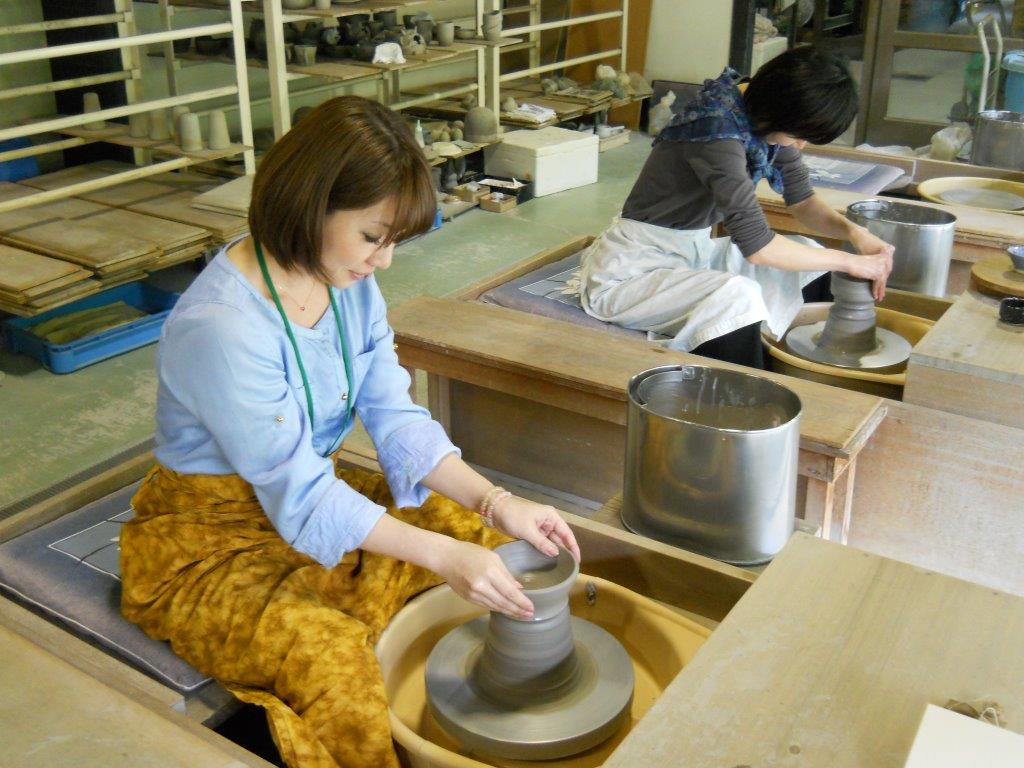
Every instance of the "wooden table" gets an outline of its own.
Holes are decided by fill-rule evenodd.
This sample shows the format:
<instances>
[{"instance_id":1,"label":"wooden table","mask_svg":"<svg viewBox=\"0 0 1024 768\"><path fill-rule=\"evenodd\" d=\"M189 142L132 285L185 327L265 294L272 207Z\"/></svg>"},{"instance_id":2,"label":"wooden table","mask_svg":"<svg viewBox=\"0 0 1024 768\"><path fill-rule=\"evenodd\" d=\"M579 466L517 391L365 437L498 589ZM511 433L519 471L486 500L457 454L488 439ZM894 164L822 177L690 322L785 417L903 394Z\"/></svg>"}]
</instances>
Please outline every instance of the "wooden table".
<instances>
[{"instance_id":1,"label":"wooden table","mask_svg":"<svg viewBox=\"0 0 1024 768\"><path fill-rule=\"evenodd\" d=\"M903 401L1018 428L1024 428L1024 329L1015 329L998 322L998 301L970 289L961 296L913 350L907 368Z\"/></svg>"},{"instance_id":2,"label":"wooden table","mask_svg":"<svg viewBox=\"0 0 1024 768\"><path fill-rule=\"evenodd\" d=\"M271 764L225 739L185 714L186 706L183 697L13 603L0 598L0 763L27 768L72 765L81 768L208 766L270 768Z\"/></svg>"},{"instance_id":3,"label":"wooden table","mask_svg":"<svg viewBox=\"0 0 1024 768\"><path fill-rule=\"evenodd\" d=\"M949 700L989 699L1001 704L1009 730L1024 732L1024 699L1020 694L1024 663L1024 599L797 533L709 638L707 642L605 764L605 768L635 768L639 766L683 766L701 768L789 766L811 768L903 768L926 704L944 705Z\"/></svg>"},{"instance_id":4,"label":"wooden table","mask_svg":"<svg viewBox=\"0 0 1024 768\"><path fill-rule=\"evenodd\" d=\"M646 344L618 342L600 331L482 303L423 297L410 301L391 314L400 360L407 367L428 373L431 409L469 461L599 502L617 493L622 484L628 380L636 373L658 366L677 364L746 369ZM822 529L822 535L844 541L848 533L857 456L887 413L882 398L770 373L761 374L796 391L803 403L799 473L804 480L803 518Z\"/></svg>"}]
</instances>

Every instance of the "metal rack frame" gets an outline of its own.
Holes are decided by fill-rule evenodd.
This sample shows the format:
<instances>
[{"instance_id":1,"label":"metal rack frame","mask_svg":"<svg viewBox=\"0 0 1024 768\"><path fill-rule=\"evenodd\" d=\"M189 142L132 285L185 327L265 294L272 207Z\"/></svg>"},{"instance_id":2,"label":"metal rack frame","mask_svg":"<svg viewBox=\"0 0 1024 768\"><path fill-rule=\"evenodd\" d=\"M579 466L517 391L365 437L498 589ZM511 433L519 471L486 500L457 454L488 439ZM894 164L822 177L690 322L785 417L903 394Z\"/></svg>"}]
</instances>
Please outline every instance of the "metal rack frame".
<instances>
[{"instance_id":1,"label":"metal rack frame","mask_svg":"<svg viewBox=\"0 0 1024 768\"><path fill-rule=\"evenodd\" d=\"M127 81L128 104L91 113L55 117L0 129L0 140L59 133L71 137L0 153L0 161L45 154L93 142L105 142L133 147L137 162L148 162L132 170L0 202L0 213L54 201L206 162L214 158L210 151L199 154L176 153L171 159L151 162L154 151L146 142L107 132L84 133L80 127L89 122L111 120L157 109L193 104L230 96L236 97L243 144L232 146L216 157L243 155L246 174L255 171L242 13L244 4L253 0L228 0L229 20L221 23L143 34L137 34L131 0L117 0L117 13L18 25L0 29L3 33L14 34L117 23L118 37L0 53L0 66L110 50L121 50L123 71L0 91L0 100L85 86L102 82ZM236 84L185 94L173 92L170 97L148 100L142 97L140 48L159 43L170 45L175 40L230 32L236 57Z\"/></svg>"},{"instance_id":2,"label":"metal rack frame","mask_svg":"<svg viewBox=\"0 0 1024 768\"><path fill-rule=\"evenodd\" d=\"M311 7L297 11L283 10L280 0L263 0L245 9L247 13L262 15L265 20L267 39L267 63L248 60L244 66L265 69L269 72L269 97L250 100L250 104L270 103L274 135L277 139L291 128L290 102L293 96L336 91L340 88L373 81L377 87L377 99L393 109L402 110L438 98L449 98L484 89L484 51L458 41L455 45L462 49L461 54L436 61L414 62L392 68L379 68L367 63L353 68L366 70L343 76L309 72L287 64L285 54L284 25L290 22L342 17L362 13L374 13L387 10L400 10L421 4L422 0L367 0L335 6L329 10L318 10ZM460 83L427 96L417 94L401 98L401 72L415 71L465 61L475 57L477 75L474 82ZM175 7L214 9L224 7L208 0L157 0L165 26L170 31ZM175 54L171 45L165 44L163 53L166 63L168 83L172 93L176 90L176 69L181 58ZM314 79L328 81L292 92L288 86L292 81ZM480 0L476 0L476 17L481 18ZM203 57L207 60L218 61L212 57Z\"/></svg>"}]
</instances>

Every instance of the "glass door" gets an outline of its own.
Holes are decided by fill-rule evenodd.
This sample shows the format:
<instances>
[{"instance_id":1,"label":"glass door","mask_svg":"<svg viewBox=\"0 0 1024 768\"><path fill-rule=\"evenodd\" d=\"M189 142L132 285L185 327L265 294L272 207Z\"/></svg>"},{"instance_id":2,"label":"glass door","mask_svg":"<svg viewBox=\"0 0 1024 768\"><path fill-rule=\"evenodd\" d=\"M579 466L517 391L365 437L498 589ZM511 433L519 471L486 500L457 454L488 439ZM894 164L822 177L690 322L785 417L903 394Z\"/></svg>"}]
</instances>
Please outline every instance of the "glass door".
<instances>
[{"instance_id":1,"label":"glass door","mask_svg":"<svg viewBox=\"0 0 1024 768\"><path fill-rule=\"evenodd\" d=\"M1002 35L1004 52L1024 48L1024 0L870 0L866 25L865 58L862 80L865 93L856 138L858 143L866 141L876 146L894 144L916 147L926 145L936 131L954 121L964 121L977 111L983 59L977 24L982 22L993 68L1001 65L995 59L997 45L993 25L998 25ZM1007 73L1000 70L1000 92Z\"/></svg>"}]
</instances>

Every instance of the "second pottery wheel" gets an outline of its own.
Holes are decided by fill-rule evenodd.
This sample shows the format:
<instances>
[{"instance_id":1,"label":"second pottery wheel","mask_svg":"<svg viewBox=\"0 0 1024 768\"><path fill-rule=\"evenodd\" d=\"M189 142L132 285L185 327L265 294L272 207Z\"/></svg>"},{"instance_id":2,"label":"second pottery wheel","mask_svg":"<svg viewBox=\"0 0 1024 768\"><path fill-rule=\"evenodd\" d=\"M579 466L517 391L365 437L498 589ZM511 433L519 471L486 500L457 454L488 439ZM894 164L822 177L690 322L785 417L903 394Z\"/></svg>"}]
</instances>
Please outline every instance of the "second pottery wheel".
<instances>
[{"instance_id":1,"label":"second pottery wheel","mask_svg":"<svg viewBox=\"0 0 1024 768\"><path fill-rule=\"evenodd\" d=\"M431 712L442 728L469 750L505 759L546 760L570 756L599 744L617 731L629 713L634 687L634 673L630 657L619 641L601 627L569 615L568 591L576 579L579 564L564 550L556 557L546 557L525 541L516 541L496 549L535 606L534 619L521 621L495 613L465 623L445 635L432 650L426 664L426 686Z\"/></svg>"},{"instance_id":2,"label":"second pottery wheel","mask_svg":"<svg viewBox=\"0 0 1024 768\"><path fill-rule=\"evenodd\" d=\"M830 285L835 298L827 320L793 328L785 337L786 344L792 353L812 361L843 368L872 370L889 369L905 364L911 353L911 344L900 335L876 326L876 315L870 282L853 278L843 273L833 271Z\"/></svg>"}]
</instances>

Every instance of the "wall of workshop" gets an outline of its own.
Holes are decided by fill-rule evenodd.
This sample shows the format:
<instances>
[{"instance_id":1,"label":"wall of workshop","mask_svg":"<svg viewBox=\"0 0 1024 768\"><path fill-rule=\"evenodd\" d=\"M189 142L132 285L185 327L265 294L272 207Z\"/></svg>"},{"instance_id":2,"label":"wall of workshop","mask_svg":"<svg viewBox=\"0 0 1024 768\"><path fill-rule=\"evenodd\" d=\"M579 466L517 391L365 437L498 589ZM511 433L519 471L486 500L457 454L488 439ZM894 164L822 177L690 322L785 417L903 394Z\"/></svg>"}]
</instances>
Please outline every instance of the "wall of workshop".
<instances>
[{"instance_id":1,"label":"wall of workshop","mask_svg":"<svg viewBox=\"0 0 1024 768\"><path fill-rule=\"evenodd\" d=\"M731 3L721 0L653 0L649 39L644 73L648 80L666 80L700 84L704 79L717 76L728 63L731 23Z\"/></svg>"}]
</instances>

